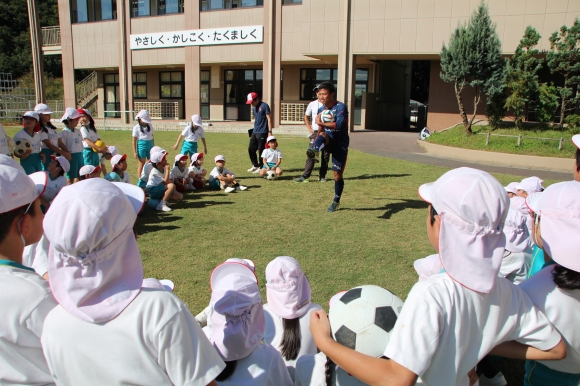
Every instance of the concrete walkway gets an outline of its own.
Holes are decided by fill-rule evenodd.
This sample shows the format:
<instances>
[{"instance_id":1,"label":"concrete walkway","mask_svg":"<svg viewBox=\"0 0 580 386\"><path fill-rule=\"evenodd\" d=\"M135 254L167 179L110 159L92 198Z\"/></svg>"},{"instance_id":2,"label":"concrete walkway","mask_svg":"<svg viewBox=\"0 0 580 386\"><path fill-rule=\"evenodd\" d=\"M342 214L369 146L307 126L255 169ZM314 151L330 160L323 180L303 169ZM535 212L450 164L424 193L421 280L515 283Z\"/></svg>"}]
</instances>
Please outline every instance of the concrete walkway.
<instances>
[{"instance_id":1,"label":"concrete walkway","mask_svg":"<svg viewBox=\"0 0 580 386\"><path fill-rule=\"evenodd\" d=\"M418 133L396 132L360 131L350 132L350 147L366 153L413 162L433 165L451 168L455 168L465 166L476 168L489 172L507 174L524 177L534 175L544 179L569 180L573 179L572 170L568 173L541 169L512 168L512 167L487 164L465 162L438 157L427 154L417 143Z\"/></svg>"}]
</instances>

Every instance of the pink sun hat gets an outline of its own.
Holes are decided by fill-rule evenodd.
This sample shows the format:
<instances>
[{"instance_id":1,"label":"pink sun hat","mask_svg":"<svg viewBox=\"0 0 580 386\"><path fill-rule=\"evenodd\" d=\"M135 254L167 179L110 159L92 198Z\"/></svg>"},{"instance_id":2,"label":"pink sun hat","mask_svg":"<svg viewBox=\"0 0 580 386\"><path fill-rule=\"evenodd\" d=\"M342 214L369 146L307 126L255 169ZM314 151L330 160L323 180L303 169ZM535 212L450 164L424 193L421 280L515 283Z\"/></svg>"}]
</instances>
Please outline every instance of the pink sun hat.
<instances>
[{"instance_id":1,"label":"pink sun hat","mask_svg":"<svg viewBox=\"0 0 580 386\"><path fill-rule=\"evenodd\" d=\"M534 176L522 179L520 183L514 187L518 190L523 190L529 194L540 192L544 189L543 185L543 180L537 177Z\"/></svg>"},{"instance_id":2,"label":"pink sun hat","mask_svg":"<svg viewBox=\"0 0 580 386\"><path fill-rule=\"evenodd\" d=\"M294 258L287 256L279 256L268 264L266 268L266 288L268 304L273 313L282 318L287 319L293 319L301 317L308 311L311 300L311 289L308 281L302 270L300 265Z\"/></svg>"},{"instance_id":3,"label":"pink sun hat","mask_svg":"<svg viewBox=\"0 0 580 386\"><path fill-rule=\"evenodd\" d=\"M5 213L32 203L44 193L47 182L48 174L44 172L38 172L27 175L21 165L12 158L5 155L0 155L0 213Z\"/></svg>"},{"instance_id":4,"label":"pink sun hat","mask_svg":"<svg viewBox=\"0 0 580 386\"><path fill-rule=\"evenodd\" d=\"M439 254L443 268L451 278L467 288L477 292L488 293L493 289L501 264L505 248L505 237L503 229L509 206L509 198L503 186L489 173L475 169L463 167L449 171L440 177L437 181L419 186L419 194L422 199L431 204L440 217L441 223L439 242Z\"/></svg>"},{"instance_id":5,"label":"pink sun hat","mask_svg":"<svg viewBox=\"0 0 580 386\"><path fill-rule=\"evenodd\" d=\"M439 254L434 254L428 256L424 258L418 259L414 261L414 268L419 276L419 281L424 280L431 276L441 273L443 269L440 260Z\"/></svg>"},{"instance_id":6,"label":"pink sun hat","mask_svg":"<svg viewBox=\"0 0 580 386\"><path fill-rule=\"evenodd\" d=\"M210 279L210 287L213 291L217 284L225 277L229 275L234 274L244 276L258 283L258 280L255 271L254 263L250 260L235 258L231 258L222 263L215 267L211 274Z\"/></svg>"}]
</instances>

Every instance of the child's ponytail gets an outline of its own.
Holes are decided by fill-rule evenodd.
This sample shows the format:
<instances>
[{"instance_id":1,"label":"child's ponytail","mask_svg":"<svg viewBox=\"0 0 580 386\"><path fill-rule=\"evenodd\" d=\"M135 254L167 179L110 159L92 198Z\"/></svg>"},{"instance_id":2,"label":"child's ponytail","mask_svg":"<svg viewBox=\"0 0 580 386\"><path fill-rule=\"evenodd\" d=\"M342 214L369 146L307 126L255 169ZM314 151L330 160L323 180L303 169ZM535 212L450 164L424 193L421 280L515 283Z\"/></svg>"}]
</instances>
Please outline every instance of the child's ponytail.
<instances>
[{"instance_id":1,"label":"child's ponytail","mask_svg":"<svg viewBox=\"0 0 580 386\"><path fill-rule=\"evenodd\" d=\"M93 130L96 134L97 131L94 120L92 117L93 116L88 115L89 123L89 129Z\"/></svg>"},{"instance_id":2,"label":"child's ponytail","mask_svg":"<svg viewBox=\"0 0 580 386\"><path fill-rule=\"evenodd\" d=\"M286 319L282 318L283 326L283 335L281 343L281 353L285 360L295 360L298 356L300 349L301 345L300 322L299 318L290 319Z\"/></svg>"},{"instance_id":3,"label":"child's ponytail","mask_svg":"<svg viewBox=\"0 0 580 386\"><path fill-rule=\"evenodd\" d=\"M326 358L325 369L325 378L326 386L332 386L332 375L335 369L336 365L332 360L331 358L327 356Z\"/></svg>"},{"instance_id":4,"label":"child's ponytail","mask_svg":"<svg viewBox=\"0 0 580 386\"><path fill-rule=\"evenodd\" d=\"M140 118L139 121L139 125L141 133L145 133L144 129L142 128L145 127L140 124L143 122ZM150 132L151 130L151 128L150 124L146 123L145 123L147 130L147 132Z\"/></svg>"}]
</instances>

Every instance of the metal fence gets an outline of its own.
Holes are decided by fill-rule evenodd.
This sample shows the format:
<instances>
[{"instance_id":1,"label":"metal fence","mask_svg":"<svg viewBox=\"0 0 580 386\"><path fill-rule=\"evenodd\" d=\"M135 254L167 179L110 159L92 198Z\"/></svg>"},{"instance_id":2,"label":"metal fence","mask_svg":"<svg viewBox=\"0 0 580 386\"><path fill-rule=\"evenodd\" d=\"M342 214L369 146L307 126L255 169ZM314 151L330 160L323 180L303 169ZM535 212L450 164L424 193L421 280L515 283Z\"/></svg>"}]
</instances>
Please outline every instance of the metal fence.
<instances>
[{"instance_id":1,"label":"metal fence","mask_svg":"<svg viewBox=\"0 0 580 386\"><path fill-rule=\"evenodd\" d=\"M562 151L563 143L564 139L562 137L558 139L559 138L552 138L532 137L519 135L515 135L493 134L489 132L485 133L476 133L476 135L486 135L486 141L485 145L489 147L490 137L494 136L496 137L500 137L517 138L517 146L520 147L523 139L528 140L554 141L558 141L558 150Z\"/></svg>"},{"instance_id":2,"label":"metal fence","mask_svg":"<svg viewBox=\"0 0 580 386\"><path fill-rule=\"evenodd\" d=\"M42 46L46 47L51 46L60 46L61 44L60 26L52 26L48 27L41 27L42 37Z\"/></svg>"}]
</instances>

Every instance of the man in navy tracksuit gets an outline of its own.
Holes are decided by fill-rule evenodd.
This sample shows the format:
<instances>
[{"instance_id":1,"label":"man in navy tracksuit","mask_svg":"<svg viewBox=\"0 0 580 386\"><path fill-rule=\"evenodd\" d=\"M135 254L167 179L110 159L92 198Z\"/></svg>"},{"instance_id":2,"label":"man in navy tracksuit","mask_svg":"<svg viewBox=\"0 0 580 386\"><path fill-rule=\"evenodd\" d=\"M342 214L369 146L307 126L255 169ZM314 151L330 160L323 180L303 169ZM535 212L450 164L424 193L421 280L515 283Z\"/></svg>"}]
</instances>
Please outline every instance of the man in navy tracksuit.
<instances>
[{"instance_id":1,"label":"man in navy tracksuit","mask_svg":"<svg viewBox=\"0 0 580 386\"><path fill-rule=\"evenodd\" d=\"M256 174L258 174L263 165L261 154L265 148L267 136L272 135L272 128L270 110L268 104L260 100L257 93L252 92L247 95L247 100L246 104L250 104L253 106L254 118L254 128L250 140L248 150L250 159L252 163L252 167L247 171Z\"/></svg>"},{"instance_id":2,"label":"man in navy tracksuit","mask_svg":"<svg viewBox=\"0 0 580 386\"><path fill-rule=\"evenodd\" d=\"M348 111L346 105L341 102L335 100L335 88L333 84L328 82L324 82L318 86L318 96L319 100L323 105L319 110L315 120L319 127L318 130L319 135L312 146L306 153L309 158L317 158L320 150L324 148L328 152L332 153L332 169L334 173L335 187L335 191L334 200L327 210L327 212L333 212L338 209L340 200L344 187L343 173L346 165L347 159L349 142L348 125ZM325 110L331 110L334 116L334 122L322 122L320 113Z\"/></svg>"}]
</instances>

